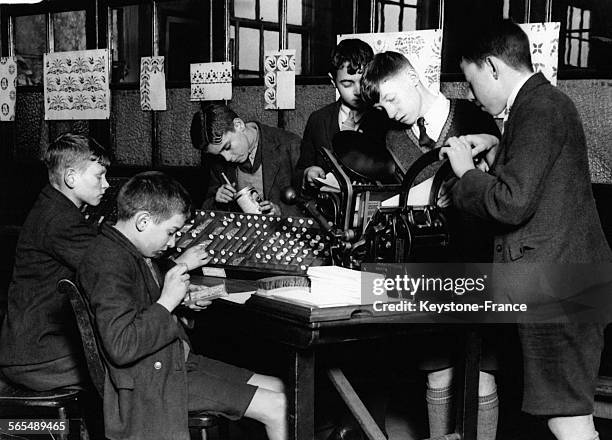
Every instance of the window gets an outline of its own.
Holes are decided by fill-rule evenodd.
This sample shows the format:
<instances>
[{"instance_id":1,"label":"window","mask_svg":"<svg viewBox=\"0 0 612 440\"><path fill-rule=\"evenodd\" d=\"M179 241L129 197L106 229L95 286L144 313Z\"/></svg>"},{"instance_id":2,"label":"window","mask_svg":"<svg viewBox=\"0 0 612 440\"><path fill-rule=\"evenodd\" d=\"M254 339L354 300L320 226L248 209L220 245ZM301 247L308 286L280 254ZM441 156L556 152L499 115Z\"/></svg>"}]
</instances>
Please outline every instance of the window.
<instances>
[{"instance_id":1,"label":"window","mask_svg":"<svg viewBox=\"0 0 612 440\"><path fill-rule=\"evenodd\" d=\"M111 67L111 82L118 83L134 83L139 81L140 57L152 55L152 28L151 21L152 7L148 4L138 4L112 8L110 10L110 35Z\"/></svg>"},{"instance_id":2,"label":"window","mask_svg":"<svg viewBox=\"0 0 612 440\"><path fill-rule=\"evenodd\" d=\"M553 2L553 20L562 22L562 32L560 40L560 55L559 64L562 72L587 72L596 73L599 77L603 73L609 77L612 70L612 28L609 23L612 18L612 2L599 0L565 0Z\"/></svg>"},{"instance_id":3,"label":"window","mask_svg":"<svg viewBox=\"0 0 612 440\"><path fill-rule=\"evenodd\" d=\"M336 34L353 32L353 1L341 0L287 0L287 49L296 49L296 75L323 75L327 72L330 52L335 45ZM230 17L230 55L234 65L236 78L262 77L262 63L264 52L268 50L278 50L281 27L279 21L279 0L235 0L231 2Z\"/></svg>"},{"instance_id":4,"label":"window","mask_svg":"<svg viewBox=\"0 0 612 440\"><path fill-rule=\"evenodd\" d=\"M211 58L209 15L210 11L206 2L199 0L178 0L158 2L157 15L159 39L159 55L165 56L166 68L166 77L168 81L178 81L189 82L190 63L208 62Z\"/></svg>"},{"instance_id":5,"label":"window","mask_svg":"<svg viewBox=\"0 0 612 440\"><path fill-rule=\"evenodd\" d=\"M42 84L43 69L43 55L47 50L46 17L42 13L41 15L34 15L18 16L14 18L14 36L15 54L17 61L18 74L17 79L18 85L38 85Z\"/></svg>"},{"instance_id":6,"label":"window","mask_svg":"<svg viewBox=\"0 0 612 440\"><path fill-rule=\"evenodd\" d=\"M417 29L417 0L377 0L375 32L386 32L409 31Z\"/></svg>"},{"instance_id":7,"label":"window","mask_svg":"<svg viewBox=\"0 0 612 440\"><path fill-rule=\"evenodd\" d=\"M87 49L86 38L86 13L83 9L82 11L77 11L61 12L52 14L53 28L54 51L57 52L83 50Z\"/></svg>"}]
</instances>

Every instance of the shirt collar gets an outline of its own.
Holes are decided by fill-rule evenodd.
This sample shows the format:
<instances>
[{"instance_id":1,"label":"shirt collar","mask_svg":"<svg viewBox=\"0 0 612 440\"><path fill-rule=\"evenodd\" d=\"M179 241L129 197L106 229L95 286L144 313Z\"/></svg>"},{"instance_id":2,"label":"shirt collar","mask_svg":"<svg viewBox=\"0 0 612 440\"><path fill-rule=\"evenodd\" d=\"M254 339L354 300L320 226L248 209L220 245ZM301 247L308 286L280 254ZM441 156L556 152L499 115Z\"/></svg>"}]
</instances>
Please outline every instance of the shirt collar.
<instances>
[{"instance_id":1,"label":"shirt collar","mask_svg":"<svg viewBox=\"0 0 612 440\"><path fill-rule=\"evenodd\" d=\"M348 117L350 112L353 111L354 113L354 120L356 125L358 125L363 115L363 113L356 110L351 109L343 103L342 102L340 106L339 113L338 122L340 127L342 126L342 122L344 122Z\"/></svg>"},{"instance_id":2,"label":"shirt collar","mask_svg":"<svg viewBox=\"0 0 612 440\"><path fill-rule=\"evenodd\" d=\"M535 73L535 72L530 75L526 76L519 81L515 86L508 98L506 107L507 111L508 114L520 90L523 86Z\"/></svg>"},{"instance_id":3,"label":"shirt collar","mask_svg":"<svg viewBox=\"0 0 612 440\"><path fill-rule=\"evenodd\" d=\"M447 120L450 110L450 100L441 93L438 93L430 108L428 110L423 116L426 124L427 133L430 138L437 141ZM417 124L413 124L411 128L418 139L419 131Z\"/></svg>"}]
</instances>

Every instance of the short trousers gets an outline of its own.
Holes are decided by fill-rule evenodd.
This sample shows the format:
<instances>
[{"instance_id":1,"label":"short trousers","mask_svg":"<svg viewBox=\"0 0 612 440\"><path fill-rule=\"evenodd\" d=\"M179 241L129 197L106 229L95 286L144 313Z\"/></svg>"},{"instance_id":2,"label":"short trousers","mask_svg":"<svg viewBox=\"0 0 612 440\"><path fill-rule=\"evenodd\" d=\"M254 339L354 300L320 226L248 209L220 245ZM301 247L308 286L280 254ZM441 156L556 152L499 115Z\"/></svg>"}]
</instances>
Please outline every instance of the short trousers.
<instances>
[{"instance_id":1,"label":"short trousers","mask_svg":"<svg viewBox=\"0 0 612 440\"><path fill-rule=\"evenodd\" d=\"M522 409L531 415L551 417L562 416L575 416L593 414L594 395L603 345L603 333L605 325L597 323L557 323L553 324L519 324L518 329L523 353L524 383Z\"/></svg>"},{"instance_id":2,"label":"short trousers","mask_svg":"<svg viewBox=\"0 0 612 440\"><path fill-rule=\"evenodd\" d=\"M38 391L47 391L59 388L73 387L78 388L85 387L90 384L89 374L86 369L86 364L83 355L68 355L55 360L34 364L14 366L5 366L0 368L3 375L12 382L30 389Z\"/></svg>"},{"instance_id":3,"label":"short trousers","mask_svg":"<svg viewBox=\"0 0 612 440\"><path fill-rule=\"evenodd\" d=\"M219 361L190 353L186 362L188 394L188 411L205 411L224 416L232 420L236 420L243 417L246 410L251 402L258 387L246 383L254 374L254 372Z\"/></svg>"},{"instance_id":4,"label":"short trousers","mask_svg":"<svg viewBox=\"0 0 612 440\"><path fill-rule=\"evenodd\" d=\"M450 367L456 365L464 351L465 342L462 333L451 329L445 329L441 326L442 330L423 335L412 347L417 357L417 364L419 369L428 372L442 370ZM484 326L478 329L482 339L481 350L480 371L494 371L498 369L496 349L495 332L491 327Z\"/></svg>"}]
</instances>

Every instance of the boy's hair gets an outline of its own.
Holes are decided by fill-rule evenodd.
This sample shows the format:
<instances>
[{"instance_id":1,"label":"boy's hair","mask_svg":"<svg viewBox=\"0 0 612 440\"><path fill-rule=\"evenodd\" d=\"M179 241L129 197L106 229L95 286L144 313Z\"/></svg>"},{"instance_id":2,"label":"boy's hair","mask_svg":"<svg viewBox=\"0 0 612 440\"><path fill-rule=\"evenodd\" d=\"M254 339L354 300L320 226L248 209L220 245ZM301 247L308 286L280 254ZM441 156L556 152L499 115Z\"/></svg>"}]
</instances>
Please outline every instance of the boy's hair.
<instances>
[{"instance_id":1,"label":"boy's hair","mask_svg":"<svg viewBox=\"0 0 612 440\"><path fill-rule=\"evenodd\" d=\"M191 212L191 200L189 195L182 185L172 178L161 172L153 171L138 173L124 184L117 197L117 220L127 220L131 218L139 211L147 211L156 223L162 222L177 214L182 214L188 217Z\"/></svg>"},{"instance_id":2,"label":"boy's hair","mask_svg":"<svg viewBox=\"0 0 612 440\"><path fill-rule=\"evenodd\" d=\"M419 80L418 75L409 60L403 55L397 52L391 51L377 53L372 60L365 68L361 81L361 97L364 102L369 105L373 105L379 102L380 98L380 84L384 81L406 70L408 70L415 81ZM411 86L406 83L406 87Z\"/></svg>"},{"instance_id":3,"label":"boy's hair","mask_svg":"<svg viewBox=\"0 0 612 440\"><path fill-rule=\"evenodd\" d=\"M219 104L211 104L201 109L194 114L190 130L192 145L196 148L206 151L209 144L216 144L221 142L223 135L228 132L234 130L234 119L239 117L235 112L225 105Z\"/></svg>"},{"instance_id":4,"label":"boy's hair","mask_svg":"<svg viewBox=\"0 0 612 440\"><path fill-rule=\"evenodd\" d=\"M365 67L372 59L374 55L373 51L370 45L359 39L347 39L342 41L332 50L330 62L329 72L335 80L337 71L341 69L344 64L348 62L347 71L351 75L362 71Z\"/></svg>"},{"instance_id":5,"label":"boy's hair","mask_svg":"<svg viewBox=\"0 0 612 440\"><path fill-rule=\"evenodd\" d=\"M530 45L528 37L522 29L515 23L512 20L506 19L501 21L493 21L477 28L466 34L462 48L461 55L463 60L474 63L480 68L485 61L486 57L491 56L497 57L504 61L507 65L517 70L524 71L524 70L533 71L531 58Z\"/></svg>"},{"instance_id":6,"label":"boy's hair","mask_svg":"<svg viewBox=\"0 0 612 440\"><path fill-rule=\"evenodd\" d=\"M109 155L105 149L97 141L90 137L68 133L64 133L52 142L48 147L43 156L43 160L48 170L49 181L54 184L60 184L63 178L63 174L66 169L71 168L82 170L90 162L97 162L106 168L110 163Z\"/></svg>"}]
</instances>

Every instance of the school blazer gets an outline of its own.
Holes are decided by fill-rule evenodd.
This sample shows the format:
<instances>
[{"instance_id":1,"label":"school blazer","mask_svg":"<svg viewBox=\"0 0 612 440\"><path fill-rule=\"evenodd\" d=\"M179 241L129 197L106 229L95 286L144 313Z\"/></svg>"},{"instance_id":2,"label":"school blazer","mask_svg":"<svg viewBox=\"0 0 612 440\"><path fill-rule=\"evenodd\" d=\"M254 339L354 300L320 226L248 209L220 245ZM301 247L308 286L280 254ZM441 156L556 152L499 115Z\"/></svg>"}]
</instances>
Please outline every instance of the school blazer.
<instances>
[{"instance_id":1,"label":"school blazer","mask_svg":"<svg viewBox=\"0 0 612 440\"><path fill-rule=\"evenodd\" d=\"M318 150L322 147L333 150L332 142L334 135L340 131L338 120L341 103L339 100L315 111L310 115L305 128L300 150L300 156L297 164L293 183L296 188L301 188L303 175L306 168L316 165L329 172L329 169ZM372 137L373 141L384 143L384 135L392 123L387 117L385 112L372 109L363 115L358 129Z\"/></svg>"},{"instance_id":2,"label":"school blazer","mask_svg":"<svg viewBox=\"0 0 612 440\"><path fill-rule=\"evenodd\" d=\"M293 133L277 128L257 123L260 135L258 148L261 148L262 160L263 198L279 205L284 216L299 215L300 211L297 206L285 204L282 199L283 190L291 184L294 171L298 159L301 138ZM241 211L236 203L224 204L215 202L215 195L218 188L225 182L221 175L222 171L232 183L237 181L237 164L225 162L222 157L215 157L210 165L210 180L205 200L203 204L203 209L213 209L237 211Z\"/></svg>"},{"instance_id":3,"label":"school blazer","mask_svg":"<svg viewBox=\"0 0 612 440\"><path fill-rule=\"evenodd\" d=\"M8 292L8 308L0 334L0 365L26 365L47 362L71 355L78 356L82 351L81 342L75 319L68 298L57 293L56 284L62 278L74 279L76 270L87 248L98 232L86 221L77 207L66 196L48 184L43 189L23 224L17 244L12 279Z\"/></svg>"},{"instance_id":4,"label":"school blazer","mask_svg":"<svg viewBox=\"0 0 612 440\"><path fill-rule=\"evenodd\" d=\"M170 312L156 302L161 293L143 257L127 238L114 228L104 225L101 234L92 244L77 273L78 282L90 304L107 368L104 387L104 416L106 437L110 439L157 440L188 440L187 382L182 339L188 340L182 327Z\"/></svg>"},{"instance_id":5,"label":"school blazer","mask_svg":"<svg viewBox=\"0 0 612 440\"><path fill-rule=\"evenodd\" d=\"M460 208L494 222L495 233L493 262L590 263L612 261L612 256L604 235L596 209L591 186L585 138L580 118L572 101L539 73L532 76L520 90L511 109L498 150L497 156L488 174L477 170L468 170L453 188L453 202Z\"/></svg>"}]
</instances>

